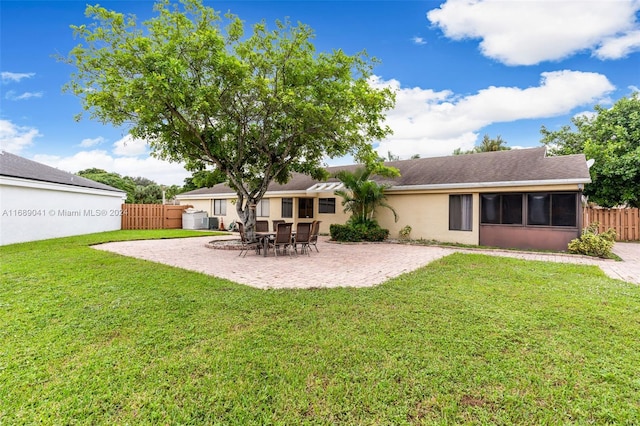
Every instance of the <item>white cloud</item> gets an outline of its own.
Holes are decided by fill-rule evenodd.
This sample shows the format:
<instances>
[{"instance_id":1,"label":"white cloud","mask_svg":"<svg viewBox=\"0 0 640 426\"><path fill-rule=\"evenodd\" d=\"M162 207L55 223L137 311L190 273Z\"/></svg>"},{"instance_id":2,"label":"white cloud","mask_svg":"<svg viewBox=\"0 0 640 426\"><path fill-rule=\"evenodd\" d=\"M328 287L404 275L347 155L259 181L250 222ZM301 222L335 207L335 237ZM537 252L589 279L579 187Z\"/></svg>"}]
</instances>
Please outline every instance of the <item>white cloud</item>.
<instances>
[{"instance_id":1,"label":"white cloud","mask_svg":"<svg viewBox=\"0 0 640 426\"><path fill-rule=\"evenodd\" d=\"M0 74L2 82L4 83L15 82L19 82L23 79L28 78L35 76L35 73L21 73L5 72L1 72Z\"/></svg>"},{"instance_id":2,"label":"white cloud","mask_svg":"<svg viewBox=\"0 0 640 426\"><path fill-rule=\"evenodd\" d=\"M12 101L27 100L33 98L40 98L44 95L43 94L42 92L25 92L19 95L14 91L9 91L5 94L5 98Z\"/></svg>"},{"instance_id":3,"label":"white cloud","mask_svg":"<svg viewBox=\"0 0 640 426\"><path fill-rule=\"evenodd\" d=\"M595 50L594 54L597 58L605 60L608 59L617 59L625 57L631 53L640 50L640 30L634 30L636 31L631 31L617 38L613 37L607 38L603 41L599 48Z\"/></svg>"},{"instance_id":4,"label":"white cloud","mask_svg":"<svg viewBox=\"0 0 640 426\"><path fill-rule=\"evenodd\" d=\"M83 148L87 148L102 144L104 142L106 142L106 139L102 137L99 137L95 138L86 138L82 140L78 146L82 147Z\"/></svg>"},{"instance_id":5,"label":"white cloud","mask_svg":"<svg viewBox=\"0 0 640 426\"><path fill-rule=\"evenodd\" d=\"M598 116L597 112L593 111L582 111L573 115L573 118L583 117L587 119L592 119Z\"/></svg>"},{"instance_id":6,"label":"white cloud","mask_svg":"<svg viewBox=\"0 0 640 426\"><path fill-rule=\"evenodd\" d=\"M130 134L128 134L113 144L114 148L113 153L119 156L129 156L134 157L148 154L148 144L145 140L139 139L134 139Z\"/></svg>"},{"instance_id":7,"label":"white cloud","mask_svg":"<svg viewBox=\"0 0 640 426\"><path fill-rule=\"evenodd\" d=\"M636 0L596 1L542 1L466 0L448 0L439 7L428 12L427 17L432 24L440 28L447 37L457 40L468 39L481 39L480 48L484 55L509 65L532 65L544 61L559 60L581 51L594 49L599 58L617 58L639 48L635 34L640 28L634 15L640 8L640 2Z\"/></svg>"},{"instance_id":8,"label":"white cloud","mask_svg":"<svg viewBox=\"0 0 640 426\"><path fill-rule=\"evenodd\" d=\"M114 143L112 152L97 149L81 151L71 156L64 157L58 156L36 156L33 160L74 173L89 168L97 168L117 173L123 176L138 177L143 177L165 185L183 185L185 178L190 177L191 173L185 170L182 164L172 163L149 156L148 144L143 140L134 138L129 134ZM107 141L102 137L88 138L81 141L80 146L84 148L94 147Z\"/></svg>"},{"instance_id":9,"label":"white cloud","mask_svg":"<svg viewBox=\"0 0 640 426\"><path fill-rule=\"evenodd\" d=\"M596 103L615 88L605 76L600 74L565 70L561 71L542 73L539 86L525 88L511 87L489 87L469 96L458 97L449 91L435 92L429 89L413 88L402 88L397 80L384 81L375 77L370 83L375 86L390 86L396 93L396 104L394 109L388 112L386 122L395 133L378 144L377 151L384 156L390 151L404 159L414 154L419 154L423 157L449 155L457 148L470 149L476 142L479 133L483 127L500 122L511 122L519 120L552 117L569 113L577 107Z\"/></svg>"},{"instance_id":10,"label":"white cloud","mask_svg":"<svg viewBox=\"0 0 640 426\"><path fill-rule=\"evenodd\" d=\"M36 155L32 160L73 173L90 168L97 168L117 173L123 176L138 177L144 177L152 180L159 184L183 186L185 178L191 176L190 172L186 171L182 165L177 163L171 163L151 157L136 158L130 157L116 157L103 150L79 151L72 156L65 157L46 155Z\"/></svg>"},{"instance_id":11,"label":"white cloud","mask_svg":"<svg viewBox=\"0 0 640 426\"><path fill-rule=\"evenodd\" d=\"M416 36L411 40L416 44L419 45L423 45L427 44L427 42L424 38Z\"/></svg>"},{"instance_id":12,"label":"white cloud","mask_svg":"<svg viewBox=\"0 0 640 426\"><path fill-rule=\"evenodd\" d=\"M34 139L37 137L42 136L37 129L29 127L18 126L7 120L0 120L0 149L11 153L18 154L25 148L33 145Z\"/></svg>"}]
</instances>

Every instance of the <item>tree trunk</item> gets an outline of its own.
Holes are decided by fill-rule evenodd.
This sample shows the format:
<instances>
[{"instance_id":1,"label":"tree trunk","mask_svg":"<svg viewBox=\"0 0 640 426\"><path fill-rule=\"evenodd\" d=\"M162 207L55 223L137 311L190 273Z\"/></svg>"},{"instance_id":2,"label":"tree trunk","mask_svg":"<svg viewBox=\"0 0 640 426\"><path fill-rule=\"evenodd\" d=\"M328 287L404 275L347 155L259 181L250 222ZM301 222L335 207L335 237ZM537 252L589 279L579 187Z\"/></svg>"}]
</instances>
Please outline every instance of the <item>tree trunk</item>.
<instances>
[{"instance_id":1,"label":"tree trunk","mask_svg":"<svg viewBox=\"0 0 640 426\"><path fill-rule=\"evenodd\" d=\"M257 239L255 234L256 218L256 207L255 200L249 200L244 207L240 202L236 203L236 210L240 218L244 225L245 236L248 241L256 241Z\"/></svg>"}]
</instances>

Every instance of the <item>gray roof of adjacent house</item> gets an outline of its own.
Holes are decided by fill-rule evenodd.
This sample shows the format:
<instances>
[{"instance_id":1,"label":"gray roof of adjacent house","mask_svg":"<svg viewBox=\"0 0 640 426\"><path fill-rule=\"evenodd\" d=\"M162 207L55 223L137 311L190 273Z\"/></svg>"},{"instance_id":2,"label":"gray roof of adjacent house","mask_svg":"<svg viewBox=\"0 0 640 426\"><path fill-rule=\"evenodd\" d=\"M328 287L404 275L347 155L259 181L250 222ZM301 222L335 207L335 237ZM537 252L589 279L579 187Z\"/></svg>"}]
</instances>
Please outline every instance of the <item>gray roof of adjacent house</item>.
<instances>
[{"instance_id":1,"label":"gray roof of adjacent house","mask_svg":"<svg viewBox=\"0 0 640 426\"><path fill-rule=\"evenodd\" d=\"M548 183L587 183L591 181L585 156L581 154L552 157L547 156L545 147L522 149L440 157L434 157L388 162L384 164L399 169L401 176L392 180L380 179L392 184L390 191L424 188L453 188L543 184ZM294 174L289 182L283 184L271 183L267 191L307 191L320 183L306 175ZM226 184L219 184L211 188L203 188L181 194L177 197L185 196L210 195L234 193ZM326 168L331 174L340 170L355 169L358 165L351 165ZM326 182L338 182L334 177Z\"/></svg>"},{"instance_id":2,"label":"gray roof of adjacent house","mask_svg":"<svg viewBox=\"0 0 640 426\"><path fill-rule=\"evenodd\" d=\"M111 191L124 192L122 190L54 168L4 151L0 151L0 176L18 178L81 187Z\"/></svg>"}]
</instances>

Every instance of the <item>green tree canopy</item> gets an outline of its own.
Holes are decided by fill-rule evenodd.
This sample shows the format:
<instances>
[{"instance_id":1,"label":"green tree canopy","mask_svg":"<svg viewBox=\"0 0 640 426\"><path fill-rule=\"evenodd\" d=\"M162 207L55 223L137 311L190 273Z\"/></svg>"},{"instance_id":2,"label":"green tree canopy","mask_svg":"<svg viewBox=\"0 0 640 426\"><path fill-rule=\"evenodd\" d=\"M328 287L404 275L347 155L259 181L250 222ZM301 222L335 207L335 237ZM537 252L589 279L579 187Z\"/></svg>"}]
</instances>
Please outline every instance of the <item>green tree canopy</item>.
<instances>
[{"instance_id":1,"label":"green tree canopy","mask_svg":"<svg viewBox=\"0 0 640 426\"><path fill-rule=\"evenodd\" d=\"M369 161L375 157L370 142L388 136L390 129L381 125L386 111L394 105L394 95L389 88L377 89L368 83L375 61L362 52L351 56L339 49L329 53L317 53L312 43L313 33L307 25L278 21L271 31L264 22L256 24L251 34L245 34L243 21L230 13L224 17L198 0L185 0L173 6L168 0L155 3L155 18L139 24L134 16L128 16L97 6L88 6L86 14L94 19L94 24L71 27L82 43L73 49L66 60L77 68L66 88L78 96L91 118L118 126L129 125L132 136L148 140L155 155L166 160L184 162L192 170L202 170L211 165L225 174L228 183L238 194L237 211L251 237L255 223L255 206L273 180L284 184L294 172L306 173L315 178L327 177L322 163L324 158L353 154L358 161Z\"/></svg>"},{"instance_id":2,"label":"green tree canopy","mask_svg":"<svg viewBox=\"0 0 640 426\"><path fill-rule=\"evenodd\" d=\"M183 187L185 191L189 191L201 188L206 188L211 187L219 183L225 182L226 178L224 174L218 169L212 170L200 170L193 172L191 177L185 178Z\"/></svg>"},{"instance_id":3,"label":"green tree canopy","mask_svg":"<svg viewBox=\"0 0 640 426\"><path fill-rule=\"evenodd\" d=\"M621 98L610 109L597 104L594 115L582 115L572 118L573 127L566 125L556 131L550 131L544 126L540 129L543 136L541 142L548 147L548 152L552 155L563 155L584 153L587 158L596 160L590 169L592 183L587 185L584 192L592 202L604 207L610 207L621 205L640 207L640 94L636 92L630 97Z\"/></svg>"},{"instance_id":4,"label":"green tree canopy","mask_svg":"<svg viewBox=\"0 0 640 426\"><path fill-rule=\"evenodd\" d=\"M77 175L103 183L122 190L127 193L126 203L157 204L162 203L163 199L162 193L165 192L165 200L172 200L178 194L186 190L176 185L166 186L160 185L148 178L123 176L117 173L111 172L96 168L91 168L76 172Z\"/></svg>"},{"instance_id":5,"label":"green tree canopy","mask_svg":"<svg viewBox=\"0 0 640 426\"><path fill-rule=\"evenodd\" d=\"M475 153L486 152L509 150L512 148L507 146L506 147L506 143L499 134L495 139L489 138L489 134L485 134L482 141L480 145L474 147L472 150L464 151L460 148L458 148L453 151L453 155L471 154Z\"/></svg>"},{"instance_id":6,"label":"green tree canopy","mask_svg":"<svg viewBox=\"0 0 640 426\"><path fill-rule=\"evenodd\" d=\"M117 173L113 173L97 168L92 168L83 170L76 173L79 176L108 185L126 192L127 194L126 203L135 203L135 193L136 185L132 178L128 177L124 177Z\"/></svg>"},{"instance_id":7,"label":"green tree canopy","mask_svg":"<svg viewBox=\"0 0 640 426\"><path fill-rule=\"evenodd\" d=\"M161 204L163 200L163 188L159 185L155 183L145 185L136 185L134 193L134 202L142 204Z\"/></svg>"}]
</instances>

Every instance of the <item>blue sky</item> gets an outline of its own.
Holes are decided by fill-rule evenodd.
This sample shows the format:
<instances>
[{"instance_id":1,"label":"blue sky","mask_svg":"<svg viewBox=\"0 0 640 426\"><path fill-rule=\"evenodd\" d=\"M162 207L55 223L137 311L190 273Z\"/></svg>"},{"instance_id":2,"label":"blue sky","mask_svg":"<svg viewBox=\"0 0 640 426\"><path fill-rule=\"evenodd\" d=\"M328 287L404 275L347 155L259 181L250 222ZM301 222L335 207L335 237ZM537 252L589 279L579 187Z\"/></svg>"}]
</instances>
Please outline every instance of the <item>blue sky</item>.
<instances>
[{"instance_id":1,"label":"blue sky","mask_svg":"<svg viewBox=\"0 0 640 426\"><path fill-rule=\"evenodd\" d=\"M223 12L230 10L250 25L263 19L269 24L286 17L307 24L316 32L314 43L319 52L340 48L350 54L363 50L380 60L372 84L391 86L397 91L396 107L387 114L387 123L395 132L388 139L373 142L382 156L390 152L403 158L419 153L422 157L448 155L457 147L469 149L486 135L502 137L511 148L540 146L540 126L555 129L570 123L571 117L592 111L595 104L608 105L640 88L640 0L563 1L543 0L518 1L514 0L443 0L435 1L205 1L206 5ZM76 43L69 25L89 23L83 12L88 1L25 1L1 0L0 5L0 70L2 77L0 100L0 145L2 149L70 172L96 167L130 176L142 176L167 185L181 185L188 174L180 164L166 163L150 157L146 142L132 139L125 128L116 128L86 119L76 123L74 116L82 110L77 98L61 90L75 69L54 59L55 54L66 56ZM152 16L153 1L99 1L106 8L136 15L142 21Z\"/></svg>"}]
</instances>

